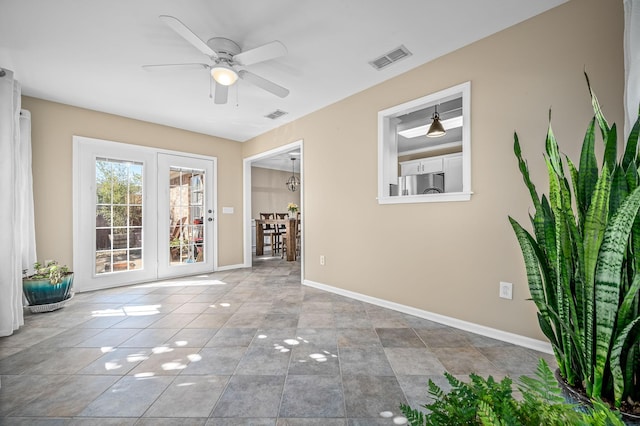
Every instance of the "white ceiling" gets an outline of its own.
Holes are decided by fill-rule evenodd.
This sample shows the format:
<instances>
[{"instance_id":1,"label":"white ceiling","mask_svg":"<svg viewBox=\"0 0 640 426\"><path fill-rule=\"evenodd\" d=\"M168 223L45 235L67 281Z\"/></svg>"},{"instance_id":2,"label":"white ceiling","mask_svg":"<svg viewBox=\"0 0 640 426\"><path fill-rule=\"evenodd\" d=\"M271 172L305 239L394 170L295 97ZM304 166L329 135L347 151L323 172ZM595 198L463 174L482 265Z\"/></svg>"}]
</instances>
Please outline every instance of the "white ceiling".
<instances>
[{"instance_id":1,"label":"white ceiling","mask_svg":"<svg viewBox=\"0 0 640 426\"><path fill-rule=\"evenodd\" d=\"M280 171L290 172L294 171L296 175L300 173L300 167L301 153L299 148L294 148L289 151L271 155L267 157L256 160L250 164L254 167L259 167L269 169L282 170ZM291 160L295 157L295 161Z\"/></svg>"},{"instance_id":2,"label":"white ceiling","mask_svg":"<svg viewBox=\"0 0 640 426\"><path fill-rule=\"evenodd\" d=\"M192 0L0 0L0 66L14 71L25 95L235 140L244 141L291 121L554 7L567 0L459 0L455 2L428 0L326 0L322 1L288 0L240 0L228 1ZM209 64L209 59L159 20L158 15L170 15L179 19L204 41L214 36L230 38L246 50L274 40L280 40L288 48L288 55L271 61L250 65L247 69L290 90L290 95L283 100L242 80L231 88L227 105L216 105L209 97L209 75L207 70L153 72L142 71L141 65L201 62ZM380 71L374 70L368 62L401 45L406 46L414 55ZM288 111L286 115L274 121L263 117L277 109Z\"/></svg>"}]
</instances>

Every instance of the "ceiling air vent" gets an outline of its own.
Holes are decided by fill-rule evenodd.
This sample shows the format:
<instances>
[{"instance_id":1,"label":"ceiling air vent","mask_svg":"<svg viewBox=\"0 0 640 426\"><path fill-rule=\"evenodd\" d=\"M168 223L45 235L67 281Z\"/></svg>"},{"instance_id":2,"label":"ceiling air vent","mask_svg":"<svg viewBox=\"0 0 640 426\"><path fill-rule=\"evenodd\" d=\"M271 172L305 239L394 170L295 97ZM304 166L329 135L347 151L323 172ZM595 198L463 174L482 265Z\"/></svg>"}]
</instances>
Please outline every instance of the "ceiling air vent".
<instances>
[{"instance_id":1,"label":"ceiling air vent","mask_svg":"<svg viewBox=\"0 0 640 426\"><path fill-rule=\"evenodd\" d=\"M274 120L282 116L287 114L287 112L283 111L278 109L267 115L264 117Z\"/></svg>"},{"instance_id":2,"label":"ceiling air vent","mask_svg":"<svg viewBox=\"0 0 640 426\"><path fill-rule=\"evenodd\" d=\"M411 56L413 54L404 46L402 45L397 48L369 62L369 64L375 68L376 70L380 70L398 61L407 57Z\"/></svg>"}]
</instances>

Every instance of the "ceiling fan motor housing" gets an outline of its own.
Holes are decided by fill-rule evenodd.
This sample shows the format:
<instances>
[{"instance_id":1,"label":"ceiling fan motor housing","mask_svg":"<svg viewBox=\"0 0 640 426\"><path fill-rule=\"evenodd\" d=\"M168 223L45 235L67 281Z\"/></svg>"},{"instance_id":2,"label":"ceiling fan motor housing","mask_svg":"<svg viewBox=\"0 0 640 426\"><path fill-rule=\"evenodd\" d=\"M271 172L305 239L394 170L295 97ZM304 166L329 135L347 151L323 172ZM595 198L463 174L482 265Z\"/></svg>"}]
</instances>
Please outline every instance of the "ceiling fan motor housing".
<instances>
[{"instance_id":1,"label":"ceiling fan motor housing","mask_svg":"<svg viewBox=\"0 0 640 426\"><path fill-rule=\"evenodd\" d=\"M218 54L219 58L228 62L232 60L233 56L238 54L242 52L242 51L239 45L233 41L229 39L220 37L215 37L207 40L207 45Z\"/></svg>"}]
</instances>

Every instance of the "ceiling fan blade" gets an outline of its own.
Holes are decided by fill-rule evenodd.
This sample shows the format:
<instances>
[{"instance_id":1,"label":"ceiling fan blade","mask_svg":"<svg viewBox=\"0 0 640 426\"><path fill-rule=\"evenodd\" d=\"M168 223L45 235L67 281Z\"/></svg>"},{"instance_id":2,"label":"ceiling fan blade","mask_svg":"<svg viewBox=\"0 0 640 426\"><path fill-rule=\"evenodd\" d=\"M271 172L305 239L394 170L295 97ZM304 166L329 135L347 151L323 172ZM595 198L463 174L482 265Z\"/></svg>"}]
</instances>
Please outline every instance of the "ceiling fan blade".
<instances>
[{"instance_id":1,"label":"ceiling fan blade","mask_svg":"<svg viewBox=\"0 0 640 426\"><path fill-rule=\"evenodd\" d=\"M203 53L212 58L218 58L218 55L202 40L197 36L185 25L181 21L174 17L166 15L162 15L158 17L178 34Z\"/></svg>"},{"instance_id":2,"label":"ceiling fan blade","mask_svg":"<svg viewBox=\"0 0 640 426\"><path fill-rule=\"evenodd\" d=\"M225 104L227 103L228 95L228 90L229 86L222 85L216 82L215 87L215 91L214 100L215 104Z\"/></svg>"},{"instance_id":3,"label":"ceiling fan blade","mask_svg":"<svg viewBox=\"0 0 640 426\"><path fill-rule=\"evenodd\" d=\"M261 46L241 52L233 57L233 61L241 65L249 65L286 55L287 51L286 47L279 41L273 41Z\"/></svg>"},{"instance_id":4,"label":"ceiling fan blade","mask_svg":"<svg viewBox=\"0 0 640 426\"><path fill-rule=\"evenodd\" d=\"M256 86L257 86L273 94L282 98L286 97L289 93L289 90L272 82L261 77L255 74L245 70L240 70L238 73L240 78L241 78Z\"/></svg>"},{"instance_id":5,"label":"ceiling fan blade","mask_svg":"<svg viewBox=\"0 0 640 426\"><path fill-rule=\"evenodd\" d=\"M210 65L199 63L186 63L182 64L168 64L146 65L142 66L143 70L151 72L159 71L180 70L197 70L208 69Z\"/></svg>"}]
</instances>

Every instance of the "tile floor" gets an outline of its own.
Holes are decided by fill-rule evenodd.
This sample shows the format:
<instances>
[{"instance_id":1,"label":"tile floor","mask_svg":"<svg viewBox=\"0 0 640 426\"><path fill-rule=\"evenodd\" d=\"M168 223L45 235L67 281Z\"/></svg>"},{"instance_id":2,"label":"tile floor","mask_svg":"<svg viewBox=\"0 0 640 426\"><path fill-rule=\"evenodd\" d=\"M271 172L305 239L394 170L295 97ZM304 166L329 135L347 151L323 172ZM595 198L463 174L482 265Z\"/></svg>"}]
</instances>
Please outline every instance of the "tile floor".
<instances>
[{"instance_id":1,"label":"tile floor","mask_svg":"<svg viewBox=\"0 0 640 426\"><path fill-rule=\"evenodd\" d=\"M307 425L386 425L403 424L398 404L408 403L415 407L427 402L427 379L442 383L444 370L463 378L471 372L485 375L518 377L533 372L539 356L553 362L550 356L397 312L300 285L300 264L273 258L256 259L254 268L79 294L61 311L25 315L25 326L11 336L0 338L0 424L7 425Z\"/></svg>"}]
</instances>

